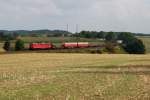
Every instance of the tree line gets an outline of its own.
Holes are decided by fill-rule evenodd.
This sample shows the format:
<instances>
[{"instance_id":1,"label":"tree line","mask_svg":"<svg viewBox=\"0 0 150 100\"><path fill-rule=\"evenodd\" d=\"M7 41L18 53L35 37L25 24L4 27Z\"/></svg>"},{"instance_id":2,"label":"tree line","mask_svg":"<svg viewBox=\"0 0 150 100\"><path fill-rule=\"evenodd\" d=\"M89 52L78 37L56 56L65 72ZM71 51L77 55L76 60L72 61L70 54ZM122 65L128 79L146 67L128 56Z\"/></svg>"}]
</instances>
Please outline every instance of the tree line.
<instances>
[{"instance_id":1,"label":"tree line","mask_svg":"<svg viewBox=\"0 0 150 100\"><path fill-rule=\"evenodd\" d=\"M146 51L145 46L142 40L138 39L135 35L135 34L128 32L106 32L102 31L98 32L94 31L82 31L79 33L74 35L74 36L79 37L87 38L100 39L105 40L107 42L116 43L117 41L121 41L122 43L120 45L124 50L130 54L144 54Z\"/></svg>"}]
</instances>

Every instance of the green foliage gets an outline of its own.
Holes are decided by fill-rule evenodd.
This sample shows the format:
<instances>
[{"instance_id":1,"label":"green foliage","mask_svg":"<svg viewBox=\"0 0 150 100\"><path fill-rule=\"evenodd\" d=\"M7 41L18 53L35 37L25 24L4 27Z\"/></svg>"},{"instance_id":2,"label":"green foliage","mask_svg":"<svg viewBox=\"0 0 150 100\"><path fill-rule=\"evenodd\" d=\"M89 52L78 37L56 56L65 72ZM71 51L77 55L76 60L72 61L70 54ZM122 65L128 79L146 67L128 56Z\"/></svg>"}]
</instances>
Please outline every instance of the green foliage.
<instances>
[{"instance_id":1,"label":"green foliage","mask_svg":"<svg viewBox=\"0 0 150 100\"><path fill-rule=\"evenodd\" d=\"M99 38L104 39L105 37L106 32L100 31L102 32L90 31L81 31L80 33L73 35L77 37L90 38Z\"/></svg>"},{"instance_id":2,"label":"green foliage","mask_svg":"<svg viewBox=\"0 0 150 100\"><path fill-rule=\"evenodd\" d=\"M127 32L123 32L124 33L120 33L118 36L118 40L122 40L123 41L123 45L122 45L125 51L131 54L144 54L146 50L145 51L145 46L142 41L138 39L133 35L132 34Z\"/></svg>"},{"instance_id":3,"label":"green foliage","mask_svg":"<svg viewBox=\"0 0 150 100\"><path fill-rule=\"evenodd\" d=\"M133 54L145 54L145 50L146 52L145 47L142 41L138 39L136 39L126 44L126 46L124 48L128 53Z\"/></svg>"},{"instance_id":4,"label":"green foliage","mask_svg":"<svg viewBox=\"0 0 150 100\"><path fill-rule=\"evenodd\" d=\"M104 39L105 37L105 32L101 31L97 34L97 38L99 38Z\"/></svg>"},{"instance_id":5,"label":"green foliage","mask_svg":"<svg viewBox=\"0 0 150 100\"><path fill-rule=\"evenodd\" d=\"M17 34L16 33L12 33L12 34L7 34L3 32L0 32L0 39L1 41L14 40L16 39L16 36ZM19 35L19 34L18 35Z\"/></svg>"},{"instance_id":6,"label":"green foliage","mask_svg":"<svg viewBox=\"0 0 150 100\"><path fill-rule=\"evenodd\" d=\"M11 45L9 40L7 41L5 41L3 48L4 50L9 51L10 49L10 45Z\"/></svg>"},{"instance_id":7,"label":"green foliage","mask_svg":"<svg viewBox=\"0 0 150 100\"><path fill-rule=\"evenodd\" d=\"M112 42L116 40L116 36L114 32L108 32L108 33L105 38L107 41L112 41Z\"/></svg>"},{"instance_id":8,"label":"green foliage","mask_svg":"<svg viewBox=\"0 0 150 100\"><path fill-rule=\"evenodd\" d=\"M18 39L15 44L15 50L18 51L25 49L24 48L24 41L23 41L19 39Z\"/></svg>"},{"instance_id":9,"label":"green foliage","mask_svg":"<svg viewBox=\"0 0 150 100\"><path fill-rule=\"evenodd\" d=\"M136 39L134 36L135 35L130 34L132 33L127 32L123 32L119 34L117 39L120 40L122 40L124 44L127 44L132 41Z\"/></svg>"}]
</instances>

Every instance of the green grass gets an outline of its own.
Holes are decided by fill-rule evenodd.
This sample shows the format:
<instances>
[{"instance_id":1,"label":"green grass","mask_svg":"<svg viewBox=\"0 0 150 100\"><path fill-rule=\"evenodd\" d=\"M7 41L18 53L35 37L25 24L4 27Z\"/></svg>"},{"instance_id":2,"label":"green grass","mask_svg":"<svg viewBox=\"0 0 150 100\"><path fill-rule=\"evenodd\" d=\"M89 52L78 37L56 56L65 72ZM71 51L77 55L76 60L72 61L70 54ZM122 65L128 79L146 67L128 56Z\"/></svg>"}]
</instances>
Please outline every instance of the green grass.
<instances>
[{"instance_id":1,"label":"green grass","mask_svg":"<svg viewBox=\"0 0 150 100\"><path fill-rule=\"evenodd\" d=\"M101 40L93 39L80 38L72 37L21 37L22 40L28 43L29 41L29 43L32 42L48 42L57 43L70 42L76 42L78 41L81 42L79 41L84 42L103 42Z\"/></svg>"},{"instance_id":2,"label":"green grass","mask_svg":"<svg viewBox=\"0 0 150 100\"><path fill-rule=\"evenodd\" d=\"M130 100L128 99L135 100L149 100L150 96L150 55L110 55L106 54L102 55L96 54L66 54L32 53L24 53L20 54L6 54L0 55L1 60L0 61L0 100L60 100L104 100Z\"/></svg>"}]
</instances>

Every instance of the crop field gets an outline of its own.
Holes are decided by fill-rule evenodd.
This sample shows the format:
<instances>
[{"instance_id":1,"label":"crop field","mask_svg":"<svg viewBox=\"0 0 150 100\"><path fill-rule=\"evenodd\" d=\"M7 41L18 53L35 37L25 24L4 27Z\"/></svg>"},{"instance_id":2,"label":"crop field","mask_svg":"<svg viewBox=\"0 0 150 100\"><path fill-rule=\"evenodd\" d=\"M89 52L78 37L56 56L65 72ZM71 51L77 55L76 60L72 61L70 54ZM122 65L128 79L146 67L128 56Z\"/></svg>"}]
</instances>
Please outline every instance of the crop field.
<instances>
[{"instance_id":1,"label":"crop field","mask_svg":"<svg viewBox=\"0 0 150 100\"><path fill-rule=\"evenodd\" d=\"M0 43L0 52L4 52L3 45L3 43Z\"/></svg>"},{"instance_id":2,"label":"crop field","mask_svg":"<svg viewBox=\"0 0 150 100\"><path fill-rule=\"evenodd\" d=\"M113 55L107 54L73 54L63 53L65 54L57 53L58 54L52 53L20 53L16 54L1 54L0 57L0 100L150 100L150 55L127 55L120 54L122 55L112 54Z\"/></svg>"}]
</instances>

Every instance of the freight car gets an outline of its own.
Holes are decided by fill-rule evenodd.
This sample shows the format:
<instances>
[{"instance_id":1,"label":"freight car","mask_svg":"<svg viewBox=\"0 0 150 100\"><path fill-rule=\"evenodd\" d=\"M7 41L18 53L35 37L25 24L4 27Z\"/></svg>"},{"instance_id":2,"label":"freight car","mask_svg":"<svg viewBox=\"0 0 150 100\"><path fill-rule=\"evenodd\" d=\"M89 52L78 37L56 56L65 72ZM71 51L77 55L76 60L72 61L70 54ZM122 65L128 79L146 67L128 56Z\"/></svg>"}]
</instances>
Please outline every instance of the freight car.
<instances>
[{"instance_id":1,"label":"freight car","mask_svg":"<svg viewBox=\"0 0 150 100\"><path fill-rule=\"evenodd\" d=\"M51 43L31 43L29 47L30 50L45 49L53 49L55 46Z\"/></svg>"},{"instance_id":2,"label":"freight car","mask_svg":"<svg viewBox=\"0 0 150 100\"><path fill-rule=\"evenodd\" d=\"M73 43L66 43L62 44L62 46L60 47L65 48L88 48L90 46L88 42L75 42Z\"/></svg>"}]
</instances>

